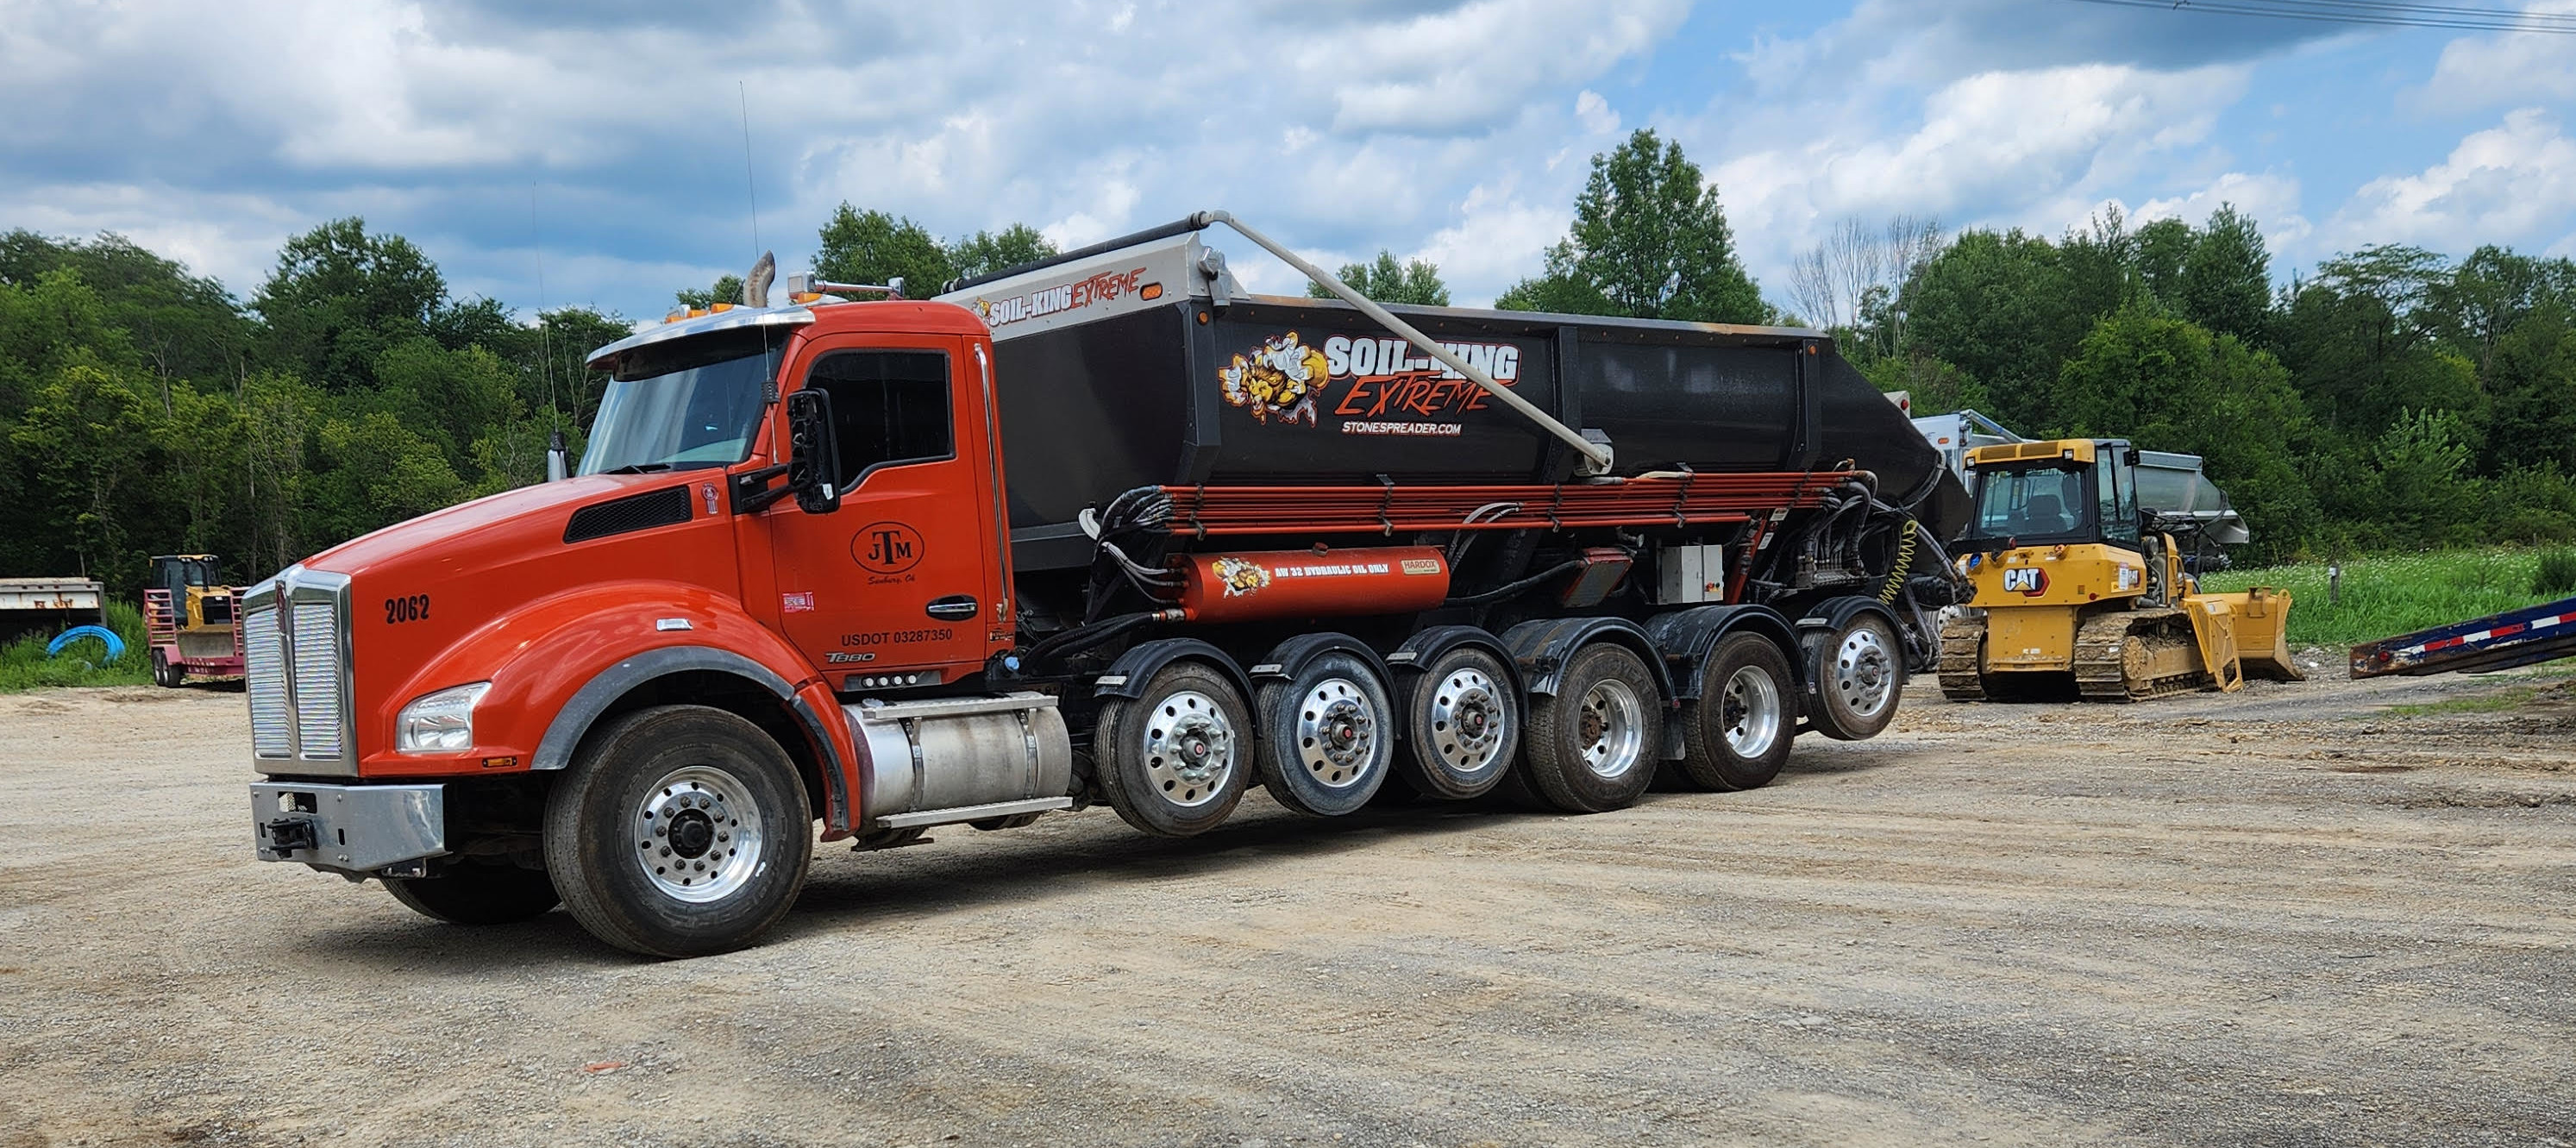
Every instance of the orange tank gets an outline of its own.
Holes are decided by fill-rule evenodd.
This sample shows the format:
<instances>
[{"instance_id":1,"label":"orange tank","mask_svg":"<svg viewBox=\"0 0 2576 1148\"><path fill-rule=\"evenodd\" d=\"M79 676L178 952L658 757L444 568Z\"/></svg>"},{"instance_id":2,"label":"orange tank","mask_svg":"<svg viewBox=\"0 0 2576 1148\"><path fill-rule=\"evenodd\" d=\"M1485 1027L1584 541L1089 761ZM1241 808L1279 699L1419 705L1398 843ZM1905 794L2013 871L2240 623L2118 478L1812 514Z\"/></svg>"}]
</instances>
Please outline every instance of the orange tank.
<instances>
[{"instance_id":1,"label":"orange tank","mask_svg":"<svg viewBox=\"0 0 2576 1148\"><path fill-rule=\"evenodd\" d=\"M1188 554L1175 559L1186 580L1179 600L1190 621L1223 623L1285 618L1407 613L1434 608L1449 595L1450 570L1439 548L1421 546L1336 549L1317 547L1309 550Z\"/></svg>"}]
</instances>

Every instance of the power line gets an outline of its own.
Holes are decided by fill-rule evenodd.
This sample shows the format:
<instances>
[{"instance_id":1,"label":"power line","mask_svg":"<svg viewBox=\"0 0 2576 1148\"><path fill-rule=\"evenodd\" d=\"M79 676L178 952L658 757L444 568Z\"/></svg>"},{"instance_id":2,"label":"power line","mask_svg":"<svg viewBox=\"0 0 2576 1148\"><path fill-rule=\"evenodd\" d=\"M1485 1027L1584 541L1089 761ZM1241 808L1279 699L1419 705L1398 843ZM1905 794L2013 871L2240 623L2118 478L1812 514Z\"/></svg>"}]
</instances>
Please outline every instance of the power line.
<instances>
[{"instance_id":1,"label":"power line","mask_svg":"<svg viewBox=\"0 0 2576 1148\"><path fill-rule=\"evenodd\" d=\"M2074 0L2103 6L2244 16L2372 26L2446 29L2576 35L2576 13L2547 13L2464 6L2378 2L2371 0Z\"/></svg>"}]
</instances>

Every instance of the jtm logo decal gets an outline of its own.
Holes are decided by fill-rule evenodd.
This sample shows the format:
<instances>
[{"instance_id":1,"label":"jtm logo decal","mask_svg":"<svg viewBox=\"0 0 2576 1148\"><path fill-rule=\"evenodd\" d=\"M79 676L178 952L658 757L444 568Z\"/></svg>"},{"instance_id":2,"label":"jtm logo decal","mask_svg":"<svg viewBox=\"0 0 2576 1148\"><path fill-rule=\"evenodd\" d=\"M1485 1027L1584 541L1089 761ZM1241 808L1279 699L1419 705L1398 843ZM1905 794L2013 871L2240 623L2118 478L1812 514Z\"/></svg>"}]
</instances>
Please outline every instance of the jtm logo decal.
<instances>
[{"instance_id":1,"label":"jtm logo decal","mask_svg":"<svg viewBox=\"0 0 2576 1148\"><path fill-rule=\"evenodd\" d=\"M2002 573L2002 587L2005 592L2021 593L2030 596L2044 595L2047 583L2045 571L2034 567L2006 568Z\"/></svg>"},{"instance_id":2,"label":"jtm logo decal","mask_svg":"<svg viewBox=\"0 0 2576 1148\"><path fill-rule=\"evenodd\" d=\"M854 560L864 569L881 574L898 574L910 569L921 560L925 548L922 538L913 528L899 522L879 521L866 526L854 537L851 548Z\"/></svg>"}]
</instances>

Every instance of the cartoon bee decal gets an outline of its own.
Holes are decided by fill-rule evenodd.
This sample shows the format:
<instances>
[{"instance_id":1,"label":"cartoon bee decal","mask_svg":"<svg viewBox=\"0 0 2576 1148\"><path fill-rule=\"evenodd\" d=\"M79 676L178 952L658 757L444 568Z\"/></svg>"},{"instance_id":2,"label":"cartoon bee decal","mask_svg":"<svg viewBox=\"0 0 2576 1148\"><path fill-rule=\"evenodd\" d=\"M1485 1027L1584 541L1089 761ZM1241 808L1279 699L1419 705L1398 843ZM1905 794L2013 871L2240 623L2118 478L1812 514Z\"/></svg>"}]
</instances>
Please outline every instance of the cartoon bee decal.
<instances>
[{"instance_id":1,"label":"cartoon bee decal","mask_svg":"<svg viewBox=\"0 0 2576 1148\"><path fill-rule=\"evenodd\" d=\"M1320 350L1302 344L1296 331L1267 339L1262 347L1248 354L1236 354L1218 374L1222 392L1229 404L1246 408L1257 421L1268 422L1274 414L1284 426L1303 420L1309 427L1318 425L1317 398L1331 377L1328 359Z\"/></svg>"},{"instance_id":2,"label":"cartoon bee decal","mask_svg":"<svg viewBox=\"0 0 2576 1148\"><path fill-rule=\"evenodd\" d=\"M1269 585L1272 579L1268 571L1257 563L1238 557L1227 556L1215 559L1213 566L1222 584L1225 598L1249 595Z\"/></svg>"}]
</instances>

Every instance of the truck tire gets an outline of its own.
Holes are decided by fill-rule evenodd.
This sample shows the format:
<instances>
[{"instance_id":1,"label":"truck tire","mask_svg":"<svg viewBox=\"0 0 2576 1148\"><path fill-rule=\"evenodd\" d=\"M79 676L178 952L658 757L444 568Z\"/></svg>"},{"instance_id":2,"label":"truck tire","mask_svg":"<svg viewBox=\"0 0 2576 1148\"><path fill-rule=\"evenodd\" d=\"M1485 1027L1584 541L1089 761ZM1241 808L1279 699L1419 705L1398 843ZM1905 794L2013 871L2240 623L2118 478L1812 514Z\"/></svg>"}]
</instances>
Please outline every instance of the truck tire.
<instances>
[{"instance_id":1,"label":"truck tire","mask_svg":"<svg viewBox=\"0 0 2576 1148\"><path fill-rule=\"evenodd\" d=\"M155 684L164 688L175 688L184 684L186 675L184 671L170 662L165 652L159 649L153 649L149 654L151 675Z\"/></svg>"},{"instance_id":2,"label":"truck tire","mask_svg":"<svg viewBox=\"0 0 2576 1148\"><path fill-rule=\"evenodd\" d=\"M567 908L587 930L612 945L649 956L688 957L727 951L748 943L774 924L792 905L811 863L811 815L804 784L784 750L760 728L737 715L708 707L673 704L627 714L590 735L548 798L544 828L546 864Z\"/></svg>"},{"instance_id":3,"label":"truck tire","mask_svg":"<svg viewBox=\"0 0 2576 1148\"><path fill-rule=\"evenodd\" d=\"M1094 743L1101 793L1121 818L1140 831L1161 836L1188 837L1213 829L1231 814L1249 785L1252 768L1252 724L1247 706L1233 682L1213 667L1183 659L1154 673L1135 699L1112 699L1102 707Z\"/></svg>"},{"instance_id":4,"label":"truck tire","mask_svg":"<svg viewBox=\"0 0 2576 1148\"><path fill-rule=\"evenodd\" d=\"M1635 653L1615 643L1597 642L1574 654L1561 673L1556 694L1532 698L1525 740L1526 781L1547 803L1564 812L1602 812L1631 806L1653 784L1663 739L1663 698L1652 671Z\"/></svg>"},{"instance_id":5,"label":"truck tire","mask_svg":"<svg viewBox=\"0 0 2576 1148\"><path fill-rule=\"evenodd\" d=\"M561 900L547 872L508 864L462 863L451 866L438 876L422 878L385 878L383 883L395 900L426 917L453 924L475 926L513 923L538 917L552 910Z\"/></svg>"},{"instance_id":6,"label":"truck tire","mask_svg":"<svg viewBox=\"0 0 2576 1148\"><path fill-rule=\"evenodd\" d=\"M1698 787L1712 791L1733 791L1762 787L1774 779L1790 755L1796 722L1789 706L1792 679L1786 655L1767 636L1741 632L1722 640L1710 653L1701 697L1684 704L1680 713L1685 753L1682 772Z\"/></svg>"},{"instance_id":7,"label":"truck tire","mask_svg":"<svg viewBox=\"0 0 2576 1148\"><path fill-rule=\"evenodd\" d=\"M1472 799L1491 791L1508 773L1519 746L1520 728L1509 674L1493 654L1473 647L1456 647L1432 663L1414 684L1406 724L1407 751L1402 757L1397 780L1421 795L1450 800Z\"/></svg>"},{"instance_id":8,"label":"truck tire","mask_svg":"<svg viewBox=\"0 0 2576 1148\"><path fill-rule=\"evenodd\" d=\"M1393 765L1395 727L1385 685L1368 663L1347 652L1328 652L1310 659L1292 678L1262 685L1257 693L1262 734L1258 744L1262 780L1274 799L1287 808L1312 816L1343 816L1364 808L1386 782Z\"/></svg>"},{"instance_id":9,"label":"truck tire","mask_svg":"<svg viewBox=\"0 0 2576 1148\"><path fill-rule=\"evenodd\" d=\"M1816 643L1811 655L1807 715L1815 730L1837 740L1864 740L1882 732L1895 716L1905 679L1903 641L1888 618L1873 611L1862 611Z\"/></svg>"}]
</instances>

